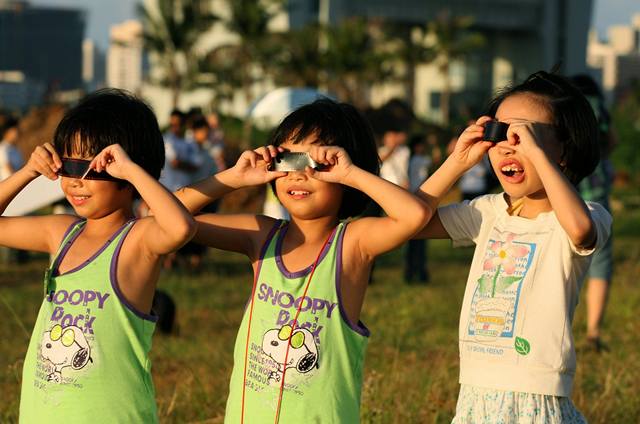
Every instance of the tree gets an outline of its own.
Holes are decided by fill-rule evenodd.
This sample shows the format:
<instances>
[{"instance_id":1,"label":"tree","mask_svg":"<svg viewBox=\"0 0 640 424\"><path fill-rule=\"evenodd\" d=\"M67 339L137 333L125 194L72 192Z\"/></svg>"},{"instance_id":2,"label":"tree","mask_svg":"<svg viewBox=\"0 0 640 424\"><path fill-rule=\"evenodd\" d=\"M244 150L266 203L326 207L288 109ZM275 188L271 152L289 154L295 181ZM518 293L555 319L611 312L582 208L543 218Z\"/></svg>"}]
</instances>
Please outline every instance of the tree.
<instances>
[{"instance_id":1,"label":"tree","mask_svg":"<svg viewBox=\"0 0 640 424\"><path fill-rule=\"evenodd\" d=\"M170 88L172 95L172 104L174 108L178 106L180 95L183 91L191 90L196 87L200 72L198 58L192 49L204 33L210 29L213 24L218 18L208 10L209 1L191 0L157 0L152 4L145 6L139 3L137 8L142 20L144 29L143 34L144 45L146 50L155 55L161 70L161 75L154 83Z\"/></svg>"},{"instance_id":2,"label":"tree","mask_svg":"<svg viewBox=\"0 0 640 424\"><path fill-rule=\"evenodd\" d=\"M426 27L427 35L427 39L431 42L430 46L437 58L437 63L438 69L443 78L444 86L441 97L442 120L444 125L449 125L450 111L451 84L450 71L451 63L455 61L463 59L476 49L482 46L485 42L484 36L476 32L471 32L469 29L473 23L473 18L468 16L451 16L449 11L445 10L440 13L435 21L428 23Z\"/></svg>"},{"instance_id":3,"label":"tree","mask_svg":"<svg viewBox=\"0 0 640 424\"><path fill-rule=\"evenodd\" d=\"M252 86L259 81L264 81L270 57L275 54L276 48L273 42L273 35L269 28L269 24L272 19L280 10L281 0L227 0L230 16L223 22L228 31L236 36L236 40L216 47L207 55L208 69L220 77L227 78L225 85L241 89L247 103L253 101Z\"/></svg>"},{"instance_id":4,"label":"tree","mask_svg":"<svg viewBox=\"0 0 640 424\"><path fill-rule=\"evenodd\" d=\"M418 65L429 63L436 59L436 52L432 47L426 44L424 28L415 25L395 24L387 24L390 41L389 42L394 46L394 50L398 60L403 64L403 71L400 78L405 87L407 103L413 108L415 105L415 70Z\"/></svg>"},{"instance_id":5,"label":"tree","mask_svg":"<svg viewBox=\"0 0 640 424\"><path fill-rule=\"evenodd\" d=\"M362 108L366 105L367 99L366 90L375 83L386 80L394 75L394 54L384 49L384 37L381 22L374 22L358 17L345 20L336 26L327 29L328 50L324 51L327 75L326 83L330 90L336 93L340 99L352 103L358 107Z\"/></svg>"},{"instance_id":6,"label":"tree","mask_svg":"<svg viewBox=\"0 0 640 424\"><path fill-rule=\"evenodd\" d=\"M304 87L320 87L323 82L323 74L326 67L326 58L319 46L321 31L320 25L310 24L300 29L292 30L285 34L274 34L274 44L281 47L272 58L270 72L273 76L276 85Z\"/></svg>"}]
</instances>

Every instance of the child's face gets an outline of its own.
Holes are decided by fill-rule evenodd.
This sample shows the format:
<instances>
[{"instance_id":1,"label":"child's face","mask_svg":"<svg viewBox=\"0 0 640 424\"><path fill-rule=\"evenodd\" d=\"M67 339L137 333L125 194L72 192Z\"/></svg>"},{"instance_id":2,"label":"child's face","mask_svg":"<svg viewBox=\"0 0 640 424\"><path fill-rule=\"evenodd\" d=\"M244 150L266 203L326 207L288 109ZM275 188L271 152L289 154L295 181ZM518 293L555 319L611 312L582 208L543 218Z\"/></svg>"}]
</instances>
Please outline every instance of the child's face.
<instances>
[{"instance_id":1,"label":"child's face","mask_svg":"<svg viewBox=\"0 0 640 424\"><path fill-rule=\"evenodd\" d=\"M61 176L61 187L68 201L79 216L90 219L97 219L108 215L120 209L131 210L132 196L131 188L120 188L117 182L109 181L84 179ZM76 153L67 158L89 160L93 157L82 157Z\"/></svg>"},{"instance_id":2,"label":"child's face","mask_svg":"<svg viewBox=\"0 0 640 424\"><path fill-rule=\"evenodd\" d=\"M310 177L303 171L293 171L275 180L276 194L280 201L292 217L303 219L312 219L330 216L338 216L343 194L343 187L339 184L324 182ZM286 150L292 152L308 152L312 145L318 140L312 136L295 145L289 141L280 145Z\"/></svg>"},{"instance_id":3,"label":"child's face","mask_svg":"<svg viewBox=\"0 0 640 424\"><path fill-rule=\"evenodd\" d=\"M489 157L494 171L498 177L504 191L512 197L517 198L526 196L533 197L546 197L542 182L533 163L525 156L518 152L509 145L507 141L501 141L489 150ZM552 128L552 118L546 109L541 106L539 101L526 94L517 94L506 98L501 104L496 112L496 119L504 123L530 122L541 125L534 126L538 141L549 158L556 163L560 161L561 153L561 147Z\"/></svg>"}]
</instances>

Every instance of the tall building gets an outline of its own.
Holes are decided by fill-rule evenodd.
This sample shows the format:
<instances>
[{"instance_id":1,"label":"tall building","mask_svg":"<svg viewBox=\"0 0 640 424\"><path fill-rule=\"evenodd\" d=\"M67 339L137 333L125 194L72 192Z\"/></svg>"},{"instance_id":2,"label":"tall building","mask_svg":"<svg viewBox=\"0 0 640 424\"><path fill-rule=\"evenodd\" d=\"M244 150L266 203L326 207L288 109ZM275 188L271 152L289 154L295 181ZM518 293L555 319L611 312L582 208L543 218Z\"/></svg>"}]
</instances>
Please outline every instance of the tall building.
<instances>
[{"instance_id":1,"label":"tall building","mask_svg":"<svg viewBox=\"0 0 640 424\"><path fill-rule=\"evenodd\" d=\"M107 56L107 63L106 82L107 86L123 89L136 93L140 92L142 84L143 56L143 47L142 38L143 28L141 22L130 20L111 27L110 34L110 44Z\"/></svg>"},{"instance_id":2,"label":"tall building","mask_svg":"<svg viewBox=\"0 0 640 424\"><path fill-rule=\"evenodd\" d=\"M634 80L640 80L640 13L632 16L630 25L619 25L611 26L607 32L608 38L606 42L600 40L595 30L590 32L587 53L587 62L590 68L599 74L605 96L610 104L616 96L628 88Z\"/></svg>"},{"instance_id":3,"label":"tall building","mask_svg":"<svg viewBox=\"0 0 640 424\"><path fill-rule=\"evenodd\" d=\"M33 6L23 1L0 0L0 71L21 71L25 76L25 80L35 81L46 86L50 90L74 90L82 87L82 45L85 27L85 13L80 9Z\"/></svg>"},{"instance_id":4,"label":"tall building","mask_svg":"<svg viewBox=\"0 0 640 424\"><path fill-rule=\"evenodd\" d=\"M463 106L477 112L496 89L514 80L519 80L540 69L549 70L559 63L561 72L568 74L586 71L585 59L588 28L591 20L592 0L373 0L361 1L339 0L290 0L289 6L290 28L298 28L312 22L338 23L347 18L357 16L380 19L398 24L423 25L436 19L441 12L446 10L453 16L470 16L474 19L470 30L481 33L486 40L485 46L472 53L465 62L454 63L450 72L453 87L452 110ZM440 96L443 89L443 80L436 65L419 65L415 75L414 110L420 115L436 120L440 117ZM403 87L388 85L371 90L370 100L373 105L383 103L395 96L403 97Z\"/></svg>"}]
</instances>

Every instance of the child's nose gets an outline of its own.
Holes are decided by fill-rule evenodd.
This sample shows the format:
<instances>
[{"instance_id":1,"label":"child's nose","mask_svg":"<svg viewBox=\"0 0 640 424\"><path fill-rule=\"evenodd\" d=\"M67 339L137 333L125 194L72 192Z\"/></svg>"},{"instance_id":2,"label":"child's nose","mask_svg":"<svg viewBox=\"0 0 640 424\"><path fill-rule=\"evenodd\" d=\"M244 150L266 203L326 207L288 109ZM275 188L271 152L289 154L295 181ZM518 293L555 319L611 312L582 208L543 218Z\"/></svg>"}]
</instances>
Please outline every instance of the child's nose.
<instances>
[{"instance_id":1,"label":"child's nose","mask_svg":"<svg viewBox=\"0 0 640 424\"><path fill-rule=\"evenodd\" d=\"M509 155L515 153L515 150L507 143L509 142L505 140L500 142L495 145L496 148L498 148L499 152L504 155Z\"/></svg>"},{"instance_id":2,"label":"child's nose","mask_svg":"<svg viewBox=\"0 0 640 424\"><path fill-rule=\"evenodd\" d=\"M289 171L288 173L288 177L291 179L298 179L296 180L304 179L306 178L306 174L304 170L296 170L294 171Z\"/></svg>"}]
</instances>

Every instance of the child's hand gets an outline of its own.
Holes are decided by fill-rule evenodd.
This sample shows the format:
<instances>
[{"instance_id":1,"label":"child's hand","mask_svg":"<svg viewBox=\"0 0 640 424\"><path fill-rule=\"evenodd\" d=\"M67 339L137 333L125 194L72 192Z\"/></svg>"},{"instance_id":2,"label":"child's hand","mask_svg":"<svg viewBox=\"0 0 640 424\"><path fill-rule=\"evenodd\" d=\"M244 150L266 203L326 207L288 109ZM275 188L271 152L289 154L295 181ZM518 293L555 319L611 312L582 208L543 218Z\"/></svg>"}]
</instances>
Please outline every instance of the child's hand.
<instances>
[{"instance_id":1,"label":"child's hand","mask_svg":"<svg viewBox=\"0 0 640 424\"><path fill-rule=\"evenodd\" d=\"M307 167L305 171L308 176L322 181L336 183L344 183L354 166L348 154L343 148L334 146L317 146L313 145L309 151L309 155L314 161L323 166L323 170L317 170Z\"/></svg>"},{"instance_id":2,"label":"child's hand","mask_svg":"<svg viewBox=\"0 0 640 424\"><path fill-rule=\"evenodd\" d=\"M113 144L103 149L92 161L88 167L98 172L106 171L110 175L116 178L124 179L126 180L129 174L128 169L135 164L129 157L122 147L118 144Z\"/></svg>"},{"instance_id":3,"label":"child's hand","mask_svg":"<svg viewBox=\"0 0 640 424\"><path fill-rule=\"evenodd\" d=\"M282 148L270 145L253 150L248 150L243 152L234 166L230 170L234 175L235 179L239 182L239 186L252 186L267 183L279 177L286 176L287 172L271 171L268 169L273 160L279 152L284 152Z\"/></svg>"},{"instance_id":4,"label":"child's hand","mask_svg":"<svg viewBox=\"0 0 640 424\"><path fill-rule=\"evenodd\" d=\"M469 125L461 134L455 144L453 151L450 156L453 159L466 169L471 168L480 161L489 148L493 146L493 142L483 141L484 129L484 124L493 119L487 116L482 116L477 120L475 124Z\"/></svg>"},{"instance_id":5,"label":"child's hand","mask_svg":"<svg viewBox=\"0 0 640 424\"><path fill-rule=\"evenodd\" d=\"M62 166L62 161L52 145L47 142L35 148L30 157L27 163L24 167L33 177L43 175L51 180L56 180L58 177L57 172Z\"/></svg>"},{"instance_id":6,"label":"child's hand","mask_svg":"<svg viewBox=\"0 0 640 424\"><path fill-rule=\"evenodd\" d=\"M551 153L554 149L558 150L558 156L561 152L559 150L560 143L552 143L548 142L555 139L555 132L552 125L548 124L532 122L514 122L510 124L507 133L507 145L524 156L530 158L534 158L541 153L547 152Z\"/></svg>"}]
</instances>

